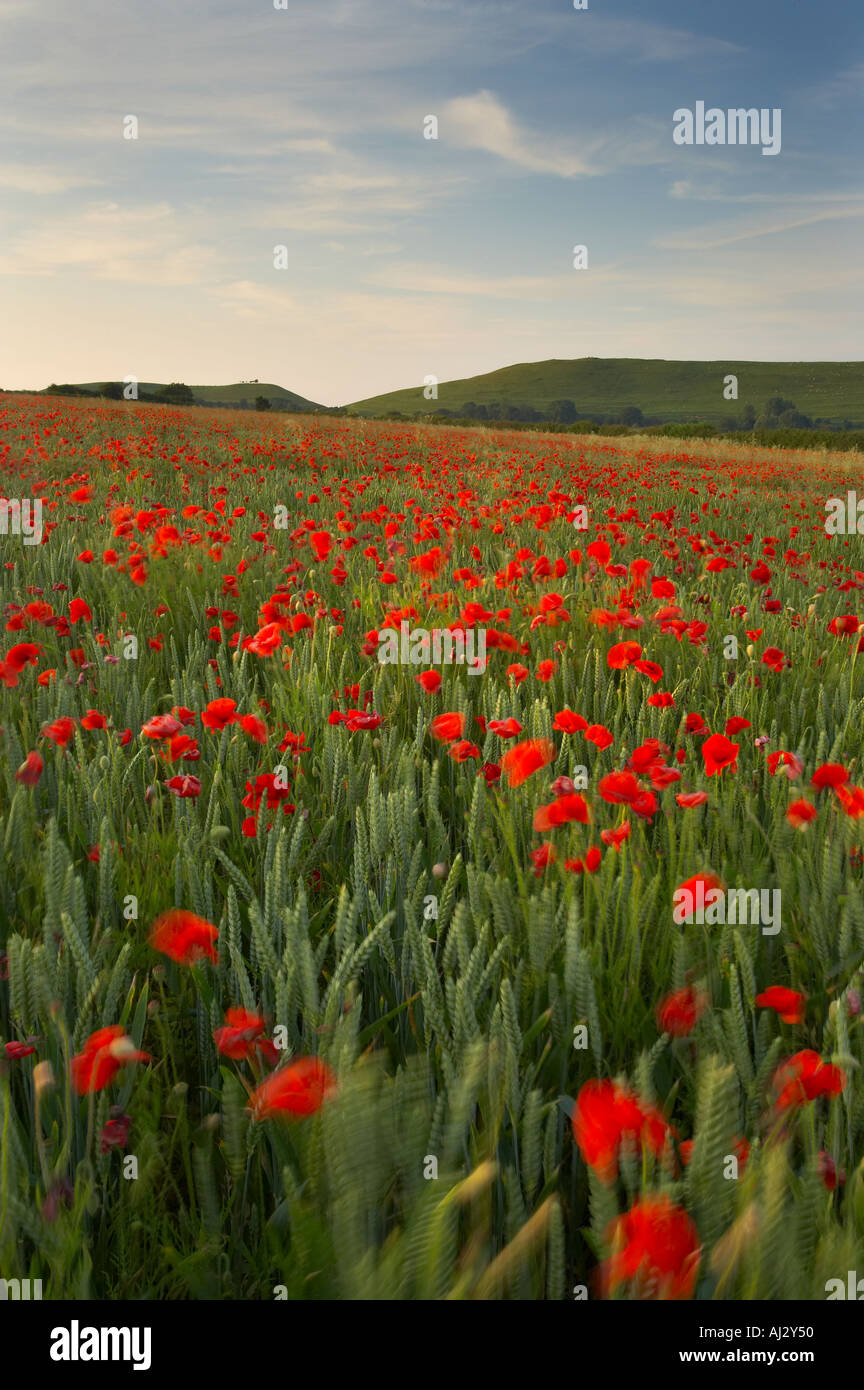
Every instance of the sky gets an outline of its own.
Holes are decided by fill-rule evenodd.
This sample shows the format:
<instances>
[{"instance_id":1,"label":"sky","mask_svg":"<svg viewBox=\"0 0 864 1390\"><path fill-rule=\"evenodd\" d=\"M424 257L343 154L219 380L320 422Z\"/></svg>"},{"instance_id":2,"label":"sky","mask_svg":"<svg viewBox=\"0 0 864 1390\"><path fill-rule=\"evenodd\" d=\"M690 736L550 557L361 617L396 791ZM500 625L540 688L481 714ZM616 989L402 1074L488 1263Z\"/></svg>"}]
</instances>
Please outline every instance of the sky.
<instances>
[{"instance_id":1,"label":"sky","mask_svg":"<svg viewBox=\"0 0 864 1390\"><path fill-rule=\"evenodd\" d=\"M300 0L149 0L144 4L98 0L0 0L0 386L9 389L121 378L206 385L259 378L329 406L526 361L587 356L727 360L859 360L862 355L864 208L864 10L859 0L689 0L590 0L582 11L566 0ZM676 144L674 113L708 107L781 110L781 147ZM587 247L587 268L573 268L576 245Z\"/></svg>"}]
</instances>

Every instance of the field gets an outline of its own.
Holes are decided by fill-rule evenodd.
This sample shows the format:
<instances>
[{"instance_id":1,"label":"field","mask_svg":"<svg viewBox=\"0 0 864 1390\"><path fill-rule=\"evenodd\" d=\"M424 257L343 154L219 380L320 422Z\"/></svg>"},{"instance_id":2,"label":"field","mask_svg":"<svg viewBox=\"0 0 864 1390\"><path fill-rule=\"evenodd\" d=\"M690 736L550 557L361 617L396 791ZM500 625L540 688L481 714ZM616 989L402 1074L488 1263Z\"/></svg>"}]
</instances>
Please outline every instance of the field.
<instances>
[{"instance_id":1,"label":"field","mask_svg":"<svg viewBox=\"0 0 864 1390\"><path fill-rule=\"evenodd\" d=\"M818 1299L864 1263L862 714L864 710L864 541L825 533L826 500L854 488L862 460L664 441L619 441L10 396L0 403L0 490L8 502L43 503L40 544L5 517L0 703L0 1275L43 1280L44 1299ZM379 657L402 628L484 633L486 666ZM754 911L728 921L738 888Z\"/></svg>"}]
</instances>

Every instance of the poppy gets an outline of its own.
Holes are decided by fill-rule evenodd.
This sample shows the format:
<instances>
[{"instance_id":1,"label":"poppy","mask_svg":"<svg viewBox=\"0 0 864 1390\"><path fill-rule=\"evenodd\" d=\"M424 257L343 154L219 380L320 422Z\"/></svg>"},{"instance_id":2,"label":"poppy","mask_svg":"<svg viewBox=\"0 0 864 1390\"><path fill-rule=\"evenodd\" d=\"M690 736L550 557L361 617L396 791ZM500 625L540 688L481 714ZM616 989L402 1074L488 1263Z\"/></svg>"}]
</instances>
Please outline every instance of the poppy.
<instances>
[{"instance_id":1,"label":"poppy","mask_svg":"<svg viewBox=\"0 0 864 1390\"><path fill-rule=\"evenodd\" d=\"M209 702L206 708L201 715L202 724L212 732L219 732L225 729L228 725L237 722L236 701L225 696Z\"/></svg>"},{"instance_id":2,"label":"poppy","mask_svg":"<svg viewBox=\"0 0 864 1390\"><path fill-rule=\"evenodd\" d=\"M737 756L741 745L731 742L725 735L715 734L708 737L702 745L701 751L705 765L706 776L710 776L721 773L724 769L729 768L734 773L737 769Z\"/></svg>"},{"instance_id":3,"label":"poppy","mask_svg":"<svg viewBox=\"0 0 864 1390\"><path fill-rule=\"evenodd\" d=\"M590 820L589 810L585 799L576 792L559 796L554 802L536 807L533 824L535 831L544 832L561 825L576 821L587 825Z\"/></svg>"},{"instance_id":4,"label":"poppy","mask_svg":"<svg viewBox=\"0 0 864 1390\"><path fill-rule=\"evenodd\" d=\"M791 803L785 813L786 819L793 828L803 830L818 815L817 808L805 799L801 798Z\"/></svg>"},{"instance_id":5,"label":"poppy","mask_svg":"<svg viewBox=\"0 0 864 1390\"><path fill-rule=\"evenodd\" d=\"M582 1086L572 1112L571 1123L575 1140L584 1160L602 1182L608 1185L617 1178L619 1149L626 1136L634 1145L642 1144L658 1157L665 1152L671 1131L664 1118L653 1106L643 1103L635 1093L611 1080L591 1079Z\"/></svg>"},{"instance_id":6,"label":"poppy","mask_svg":"<svg viewBox=\"0 0 864 1390\"><path fill-rule=\"evenodd\" d=\"M488 721L487 730L496 735L503 740L506 740L517 737L522 731L522 725L513 717L501 720L492 719Z\"/></svg>"},{"instance_id":7,"label":"poppy","mask_svg":"<svg viewBox=\"0 0 864 1390\"><path fill-rule=\"evenodd\" d=\"M425 692L431 694L437 693L441 686L442 680L440 673L434 670L430 670L416 674L415 679Z\"/></svg>"},{"instance_id":8,"label":"poppy","mask_svg":"<svg viewBox=\"0 0 864 1390\"><path fill-rule=\"evenodd\" d=\"M463 735L465 727L465 716L458 712L448 712L436 716L430 721L429 730L435 740L447 743L453 742Z\"/></svg>"},{"instance_id":9,"label":"poppy","mask_svg":"<svg viewBox=\"0 0 864 1390\"><path fill-rule=\"evenodd\" d=\"M526 740L511 747L502 756L500 765L510 787L515 788L523 784L533 773L550 764L556 756L555 746L550 740L543 738Z\"/></svg>"},{"instance_id":10,"label":"poppy","mask_svg":"<svg viewBox=\"0 0 864 1390\"><path fill-rule=\"evenodd\" d=\"M673 1037L684 1037L690 1034L707 1006L707 997L689 985L670 994L663 999L657 1009L658 1030Z\"/></svg>"},{"instance_id":11,"label":"poppy","mask_svg":"<svg viewBox=\"0 0 864 1390\"><path fill-rule=\"evenodd\" d=\"M181 798L194 798L200 795L201 789L201 783L199 779L191 774L177 775L167 780L164 785L175 795Z\"/></svg>"},{"instance_id":12,"label":"poppy","mask_svg":"<svg viewBox=\"0 0 864 1390\"><path fill-rule=\"evenodd\" d=\"M73 738L75 730L75 721L71 717L62 716L43 729L44 736L59 746L65 748Z\"/></svg>"},{"instance_id":13,"label":"poppy","mask_svg":"<svg viewBox=\"0 0 864 1390\"><path fill-rule=\"evenodd\" d=\"M566 709L557 713L552 726L554 730L573 735L588 728L587 720L567 708Z\"/></svg>"},{"instance_id":14,"label":"poppy","mask_svg":"<svg viewBox=\"0 0 864 1390\"><path fill-rule=\"evenodd\" d=\"M120 1068L131 1063L150 1060L149 1054L137 1050L131 1038L126 1035L122 1025L113 1025L95 1031L85 1042L83 1052L71 1058L70 1069L73 1088L80 1095L103 1090L109 1085Z\"/></svg>"},{"instance_id":15,"label":"poppy","mask_svg":"<svg viewBox=\"0 0 864 1390\"><path fill-rule=\"evenodd\" d=\"M802 1023L804 1019L806 999L802 993L782 986L771 986L756 996L754 1001L757 1007L768 1008L776 1012L783 1022L795 1025Z\"/></svg>"},{"instance_id":16,"label":"poppy","mask_svg":"<svg viewBox=\"0 0 864 1390\"><path fill-rule=\"evenodd\" d=\"M640 644L632 641L626 641L613 645L607 654L607 664L610 669L625 669L641 658L642 650Z\"/></svg>"},{"instance_id":17,"label":"poppy","mask_svg":"<svg viewBox=\"0 0 864 1390\"><path fill-rule=\"evenodd\" d=\"M182 727L181 723L172 715L168 714L154 716L143 725L141 731L142 735L154 739L169 738L178 733Z\"/></svg>"},{"instance_id":18,"label":"poppy","mask_svg":"<svg viewBox=\"0 0 864 1390\"><path fill-rule=\"evenodd\" d=\"M455 762L462 763L470 759L476 759L480 757L480 749L468 740L462 739L452 744L448 749L448 754Z\"/></svg>"},{"instance_id":19,"label":"poppy","mask_svg":"<svg viewBox=\"0 0 864 1390\"><path fill-rule=\"evenodd\" d=\"M35 751L30 751L24 761L15 773L15 781L27 786L35 786L38 782L44 769L44 762L40 754Z\"/></svg>"},{"instance_id":20,"label":"poppy","mask_svg":"<svg viewBox=\"0 0 864 1390\"><path fill-rule=\"evenodd\" d=\"M779 1111L802 1106L823 1096L834 1097L842 1092L846 1084L846 1073L838 1066L823 1062L818 1053L808 1048L799 1052L781 1064L774 1073L773 1086L777 1093L776 1106Z\"/></svg>"},{"instance_id":21,"label":"poppy","mask_svg":"<svg viewBox=\"0 0 864 1390\"><path fill-rule=\"evenodd\" d=\"M255 1119L262 1120L281 1115L307 1116L316 1112L335 1088L335 1077L330 1067L320 1059L312 1057L296 1058L266 1078L251 1095L249 1109Z\"/></svg>"},{"instance_id":22,"label":"poppy","mask_svg":"<svg viewBox=\"0 0 864 1390\"><path fill-rule=\"evenodd\" d=\"M264 1018L239 1006L226 1010L226 1024L214 1030L213 1037L219 1052L233 1060L255 1060L256 1052L261 1052L273 1066L277 1063L279 1055L274 1043L264 1034Z\"/></svg>"},{"instance_id":23,"label":"poppy","mask_svg":"<svg viewBox=\"0 0 864 1390\"><path fill-rule=\"evenodd\" d=\"M703 791L688 793L680 793L676 795L676 803L683 808L690 809L697 807L704 804L708 801L708 794Z\"/></svg>"},{"instance_id":24,"label":"poppy","mask_svg":"<svg viewBox=\"0 0 864 1390\"><path fill-rule=\"evenodd\" d=\"M690 1299L694 1291L701 1255L701 1246L697 1228L685 1210L673 1203L668 1196L648 1196L641 1199L626 1213L615 1220L607 1233L607 1239L614 1252L599 1268L599 1283L604 1296L611 1294L625 1281L637 1285L642 1296L662 1300Z\"/></svg>"},{"instance_id":25,"label":"poppy","mask_svg":"<svg viewBox=\"0 0 864 1390\"><path fill-rule=\"evenodd\" d=\"M218 936L218 929L204 919L185 909L175 908L160 915L153 923L148 939L150 946L182 965L192 965L205 956L215 964L219 962L214 944Z\"/></svg>"},{"instance_id":26,"label":"poppy","mask_svg":"<svg viewBox=\"0 0 864 1390\"><path fill-rule=\"evenodd\" d=\"M811 780L811 785L820 790L827 788L836 788L849 780L849 772L840 764L825 763L816 769Z\"/></svg>"}]
</instances>

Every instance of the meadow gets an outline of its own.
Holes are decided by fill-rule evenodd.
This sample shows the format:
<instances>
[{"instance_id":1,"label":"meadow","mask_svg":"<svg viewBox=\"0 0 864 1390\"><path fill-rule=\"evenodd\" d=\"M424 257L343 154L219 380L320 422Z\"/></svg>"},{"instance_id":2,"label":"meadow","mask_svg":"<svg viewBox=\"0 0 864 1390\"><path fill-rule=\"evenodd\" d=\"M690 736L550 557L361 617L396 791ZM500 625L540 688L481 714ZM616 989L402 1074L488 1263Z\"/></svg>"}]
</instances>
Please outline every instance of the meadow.
<instances>
[{"instance_id":1,"label":"meadow","mask_svg":"<svg viewBox=\"0 0 864 1390\"><path fill-rule=\"evenodd\" d=\"M826 500L855 488L861 457L746 450L712 441L619 440L10 396L0 399L0 496L43 504L41 542L1 534L4 636L0 652L0 1279L42 1279L43 1298L371 1300L820 1299L864 1263L864 1207L862 715L864 711L864 539L825 533ZM487 669L379 661L380 633L409 627L485 632ZM728 890L780 892L779 929L710 912L675 914L682 886L710 905Z\"/></svg>"}]
</instances>

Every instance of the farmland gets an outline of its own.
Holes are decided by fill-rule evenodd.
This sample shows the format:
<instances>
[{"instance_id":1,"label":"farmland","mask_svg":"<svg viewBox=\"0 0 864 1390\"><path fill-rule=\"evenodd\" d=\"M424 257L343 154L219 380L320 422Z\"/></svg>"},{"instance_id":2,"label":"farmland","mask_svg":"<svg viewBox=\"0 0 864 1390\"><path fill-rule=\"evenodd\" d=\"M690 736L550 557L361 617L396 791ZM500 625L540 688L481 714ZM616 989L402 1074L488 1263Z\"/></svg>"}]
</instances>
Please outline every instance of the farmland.
<instances>
[{"instance_id":1,"label":"farmland","mask_svg":"<svg viewBox=\"0 0 864 1390\"><path fill-rule=\"evenodd\" d=\"M864 1260L864 1088L862 1084L864 540L825 532L826 500L854 489L861 459L660 440L615 440L4 395L0 409L0 494L12 506L3 535L0 737L0 1273L43 1281L45 1299L815 1299ZM382 632L483 631L486 667L379 659ZM39 543L12 523L41 503Z\"/></svg>"}]
</instances>

